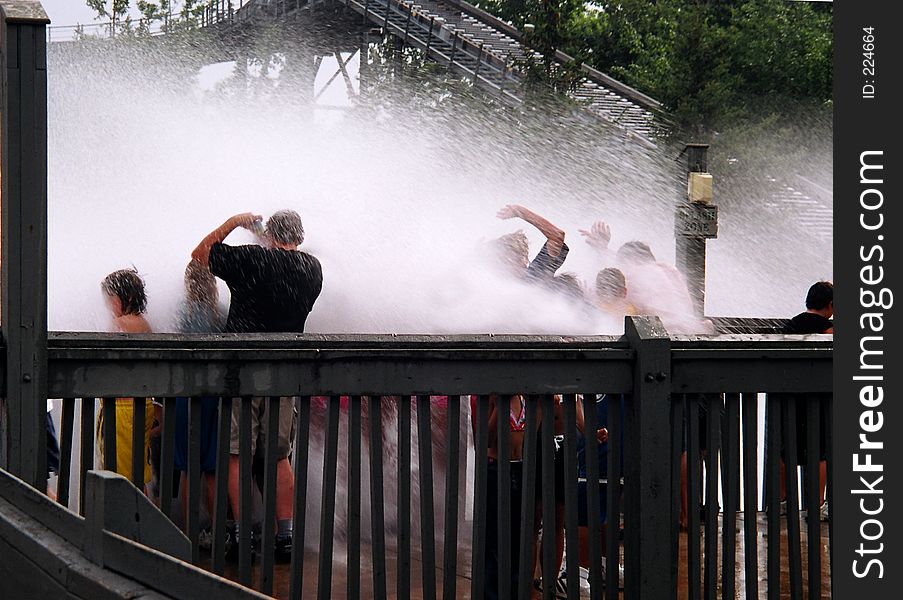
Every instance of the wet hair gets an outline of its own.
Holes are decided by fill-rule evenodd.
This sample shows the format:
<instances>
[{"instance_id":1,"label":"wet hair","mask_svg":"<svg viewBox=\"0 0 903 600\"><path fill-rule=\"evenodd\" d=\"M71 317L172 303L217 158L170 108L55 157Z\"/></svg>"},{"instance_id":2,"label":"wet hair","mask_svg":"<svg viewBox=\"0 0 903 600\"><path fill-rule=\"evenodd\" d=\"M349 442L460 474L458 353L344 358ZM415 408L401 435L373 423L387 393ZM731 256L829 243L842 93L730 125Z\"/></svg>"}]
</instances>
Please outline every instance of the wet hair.
<instances>
[{"instance_id":1,"label":"wet hair","mask_svg":"<svg viewBox=\"0 0 903 600\"><path fill-rule=\"evenodd\" d=\"M551 283L554 289L576 299L582 300L584 296L584 292L579 280L575 274L570 272L566 272L554 276Z\"/></svg>"},{"instance_id":2,"label":"wet hair","mask_svg":"<svg viewBox=\"0 0 903 600\"><path fill-rule=\"evenodd\" d=\"M521 229L516 232L504 235L495 240L496 248L503 257L507 258L516 253L518 258L523 257L529 261L529 243L526 235Z\"/></svg>"},{"instance_id":3,"label":"wet hair","mask_svg":"<svg viewBox=\"0 0 903 600\"><path fill-rule=\"evenodd\" d=\"M626 279L622 271L616 268L605 268L598 273L596 279L596 290L599 297L604 298L624 298L627 294Z\"/></svg>"},{"instance_id":4,"label":"wet hair","mask_svg":"<svg viewBox=\"0 0 903 600\"><path fill-rule=\"evenodd\" d=\"M299 245L303 242L304 236L304 229L299 214L293 210L286 209L278 211L269 217L266 224L266 233L271 239L280 244Z\"/></svg>"},{"instance_id":5,"label":"wet hair","mask_svg":"<svg viewBox=\"0 0 903 600\"><path fill-rule=\"evenodd\" d=\"M184 275L184 283L189 301L210 303L215 304L218 299L218 292L215 278L208 267L195 260L191 260L186 267Z\"/></svg>"},{"instance_id":6,"label":"wet hair","mask_svg":"<svg viewBox=\"0 0 903 600\"><path fill-rule=\"evenodd\" d=\"M833 284L828 281L819 281L811 286L808 291L806 299L806 308L813 310L821 310L827 307L833 300Z\"/></svg>"},{"instance_id":7,"label":"wet hair","mask_svg":"<svg viewBox=\"0 0 903 600\"><path fill-rule=\"evenodd\" d=\"M146 310L147 300L144 282L136 270L132 268L119 270L107 275L101 283L101 290L109 296L118 297L121 303L123 314L142 314Z\"/></svg>"},{"instance_id":8,"label":"wet hair","mask_svg":"<svg viewBox=\"0 0 903 600\"><path fill-rule=\"evenodd\" d=\"M656 259L649 246L645 242L637 241L631 241L622 245L617 252L618 258L626 262L631 263L643 264L648 263L654 263Z\"/></svg>"}]
</instances>

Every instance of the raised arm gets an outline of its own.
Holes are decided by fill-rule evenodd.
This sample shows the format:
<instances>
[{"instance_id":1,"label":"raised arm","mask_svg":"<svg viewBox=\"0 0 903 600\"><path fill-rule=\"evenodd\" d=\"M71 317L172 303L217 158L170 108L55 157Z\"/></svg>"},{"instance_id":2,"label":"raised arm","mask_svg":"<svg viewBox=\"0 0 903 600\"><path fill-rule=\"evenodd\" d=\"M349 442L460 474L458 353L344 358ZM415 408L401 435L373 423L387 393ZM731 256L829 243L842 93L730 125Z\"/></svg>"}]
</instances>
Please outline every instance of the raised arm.
<instances>
[{"instance_id":1,"label":"raised arm","mask_svg":"<svg viewBox=\"0 0 903 600\"><path fill-rule=\"evenodd\" d=\"M560 253L565 240L565 231L552 223L543 217L522 206L511 204L504 207L498 211L497 217L502 219L521 218L535 227L547 238L549 254L556 258Z\"/></svg>"},{"instance_id":2,"label":"raised arm","mask_svg":"<svg viewBox=\"0 0 903 600\"><path fill-rule=\"evenodd\" d=\"M262 219L261 215L256 215L252 213L242 213L231 217L201 240L199 244L192 253L192 258L200 263L204 266L209 266L209 257L211 249L214 244L223 242L233 230L239 227L250 227L253 223Z\"/></svg>"}]
</instances>

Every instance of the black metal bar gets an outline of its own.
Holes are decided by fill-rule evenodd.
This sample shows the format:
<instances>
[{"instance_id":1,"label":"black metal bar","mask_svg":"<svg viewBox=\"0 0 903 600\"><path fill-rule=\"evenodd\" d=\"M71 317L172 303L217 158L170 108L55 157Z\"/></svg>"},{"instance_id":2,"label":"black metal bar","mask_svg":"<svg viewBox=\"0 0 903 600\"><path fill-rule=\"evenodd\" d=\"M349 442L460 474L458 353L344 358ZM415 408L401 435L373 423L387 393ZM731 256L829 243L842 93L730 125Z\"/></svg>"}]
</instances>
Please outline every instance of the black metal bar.
<instances>
[{"instance_id":1,"label":"black metal bar","mask_svg":"<svg viewBox=\"0 0 903 600\"><path fill-rule=\"evenodd\" d=\"M293 538L292 543L292 552L290 572L290 598L302 598L305 543L305 534L307 495L307 483L309 456L310 396L295 397L295 404L298 415L298 421L295 433L294 456Z\"/></svg>"},{"instance_id":2,"label":"black metal bar","mask_svg":"<svg viewBox=\"0 0 903 600\"><path fill-rule=\"evenodd\" d=\"M685 427L685 414L683 397L679 395L672 395L671 408L671 414L672 432L671 436L672 450L672 469L671 473L672 495L672 513L671 544L675 547L679 547L680 531L680 521L679 517L682 493L681 476L681 466L683 454L683 446ZM672 562L672 577L676 582L679 575L679 559Z\"/></svg>"},{"instance_id":3,"label":"black metal bar","mask_svg":"<svg viewBox=\"0 0 903 600\"><path fill-rule=\"evenodd\" d=\"M388 35L389 18L391 7L391 0L386 0L386 9L384 23L384 34Z\"/></svg>"},{"instance_id":4,"label":"black metal bar","mask_svg":"<svg viewBox=\"0 0 903 600\"><path fill-rule=\"evenodd\" d=\"M252 468L251 424L252 416L252 397L246 396L237 400L239 404L239 538L239 582L247 587L251 586L252 576L252 506L251 502Z\"/></svg>"},{"instance_id":5,"label":"black metal bar","mask_svg":"<svg viewBox=\"0 0 903 600\"><path fill-rule=\"evenodd\" d=\"M371 395L368 402L370 481L372 555L374 587L373 596L375 600L385 600L387 596L385 542L383 474L382 439L382 412L381 405L382 401L380 397Z\"/></svg>"},{"instance_id":6,"label":"black metal bar","mask_svg":"<svg viewBox=\"0 0 903 600\"><path fill-rule=\"evenodd\" d=\"M744 527L745 585L747 600L758 600L758 552L757 531L758 481L757 463L758 425L757 393L744 393L741 398L743 438L743 465L744 499L743 511Z\"/></svg>"},{"instance_id":7,"label":"black metal bar","mask_svg":"<svg viewBox=\"0 0 903 600\"><path fill-rule=\"evenodd\" d=\"M472 81L474 85L477 83L478 74L480 69L483 53L483 42L481 42L478 49L478 54L476 63L474 71L473 79Z\"/></svg>"},{"instance_id":8,"label":"black metal bar","mask_svg":"<svg viewBox=\"0 0 903 600\"><path fill-rule=\"evenodd\" d=\"M792 600L802 600L802 575L799 509L796 426L796 398L792 396L785 396L782 405L782 417L784 429L785 451L784 461L785 467L785 483L787 506L788 561Z\"/></svg>"},{"instance_id":9,"label":"black metal bar","mask_svg":"<svg viewBox=\"0 0 903 600\"><path fill-rule=\"evenodd\" d=\"M228 500L228 487L232 414L232 399L224 397L217 398L217 431L215 477L215 485L213 527L212 571L218 575L223 575L225 568L225 544L227 532L227 525L226 521Z\"/></svg>"},{"instance_id":10,"label":"black metal bar","mask_svg":"<svg viewBox=\"0 0 903 600\"><path fill-rule=\"evenodd\" d=\"M318 600L327 600L331 597L335 507L335 493L337 473L339 412L340 406L340 398L336 396L331 396L327 409L326 438L324 458L319 549L319 559L317 593Z\"/></svg>"},{"instance_id":11,"label":"black metal bar","mask_svg":"<svg viewBox=\"0 0 903 600\"><path fill-rule=\"evenodd\" d=\"M813 395L802 399L806 404L807 459L806 463L807 477L807 520L808 576L808 596L810 600L821 600L821 580L820 489L820 397Z\"/></svg>"},{"instance_id":12,"label":"black metal bar","mask_svg":"<svg viewBox=\"0 0 903 600\"><path fill-rule=\"evenodd\" d=\"M201 474L200 443L202 406L200 397L191 397L189 401L187 471L187 500L186 533L191 544L191 558L192 564L197 564L200 557L198 542L199 526L199 504L201 492Z\"/></svg>"},{"instance_id":13,"label":"black metal bar","mask_svg":"<svg viewBox=\"0 0 903 600\"><path fill-rule=\"evenodd\" d=\"M541 484L544 491L542 495L542 518L541 569L543 593L544 600L552 600L554 596L555 583L557 579L557 573L555 539L556 530L555 497L555 455L554 424L555 400L554 396L543 396L541 400L542 422L540 429L540 434L542 469L543 480Z\"/></svg>"},{"instance_id":14,"label":"black metal bar","mask_svg":"<svg viewBox=\"0 0 903 600\"><path fill-rule=\"evenodd\" d=\"M431 400L429 396L417 396L417 405L418 447L420 478L421 542L422 562L423 596L424 600L436 600L435 543L433 492L432 451L431 414ZM457 439L448 441L449 444L457 443Z\"/></svg>"},{"instance_id":15,"label":"black metal bar","mask_svg":"<svg viewBox=\"0 0 903 600\"><path fill-rule=\"evenodd\" d=\"M400 396L398 400L398 510L398 547L397 592L398 598L404 600L410 597L411 563L411 487L410 483L411 463L411 396Z\"/></svg>"},{"instance_id":16,"label":"black metal bar","mask_svg":"<svg viewBox=\"0 0 903 600\"><path fill-rule=\"evenodd\" d=\"M79 480L79 512L83 517L86 513L85 499L87 471L94 468L95 430L94 416L95 412L95 398L81 398L80 441Z\"/></svg>"},{"instance_id":17,"label":"black metal bar","mask_svg":"<svg viewBox=\"0 0 903 600\"><path fill-rule=\"evenodd\" d=\"M409 29L412 16L413 8L413 4L409 2L408 7L408 12L405 24L404 32L403 37L403 45L407 45L409 33Z\"/></svg>"},{"instance_id":18,"label":"black metal bar","mask_svg":"<svg viewBox=\"0 0 903 600\"><path fill-rule=\"evenodd\" d=\"M590 600L600 600L606 584L602 577L601 560L606 549L602 548L601 540L596 532L601 531L602 526L599 511L593 508L600 506L601 501L599 484L600 478L600 468L598 452L598 440L592 433L599 429L602 424L597 422L597 402L595 394L590 394L584 397L591 400L585 403L584 418L586 435L585 440L585 454L587 477L587 503L590 508L588 512L589 548L589 568ZM612 511L610 503L607 508L608 512L608 523L615 523L611 533L616 537L618 518ZM610 502L611 494L610 483L607 492L607 501ZM613 434L614 428L609 424L609 436ZM612 438L609 437L609 448L612 448ZM609 473L609 483L612 477ZM610 542L607 548L612 548Z\"/></svg>"},{"instance_id":19,"label":"black metal bar","mask_svg":"<svg viewBox=\"0 0 903 600\"><path fill-rule=\"evenodd\" d=\"M830 571L830 594L833 598L834 567L833 536L833 508L834 504L833 489L833 479L830 475L833 471L833 411L833 395L827 395L823 401L826 405L822 415L823 419L822 425L825 431L826 447L826 473L828 473L826 491L826 501L828 504L828 536Z\"/></svg>"},{"instance_id":20,"label":"black metal bar","mask_svg":"<svg viewBox=\"0 0 903 600\"><path fill-rule=\"evenodd\" d=\"M448 397L447 410L447 417L448 433L447 437L448 455L446 470L444 529L445 538L443 548L444 559L443 564L443 600L452 600L456 598L457 558L458 498L459 457L460 443L460 395L452 395Z\"/></svg>"},{"instance_id":21,"label":"black metal bar","mask_svg":"<svg viewBox=\"0 0 903 600\"><path fill-rule=\"evenodd\" d=\"M116 418L116 410L117 398L104 398L101 405L103 427L102 425L103 447L103 463L104 469L111 471L117 471L116 440L117 427Z\"/></svg>"},{"instance_id":22,"label":"black metal bar","mask_svg":"<svg viewBox=\"0 0 903 600\"><path fill-rule=\"evenodd\" d=\"M511 595L512 549L508 547L508 542L511 538L511 446L510 423L509 417L511 396L499 396L496 400L497 443L498 449L497 457L496 508L495 518L497 527L494 533L496 541L496 547L495 551L498 558L497 579L498 586L497 595L500 600L510 600ZM487 529L487 540L490 535Z\"/></svg>"},{"instance_id":23,"label":"black metal bar","mask_svg":"<svg viewBox=\"0 0 903 600\"><path fill-rule=\"evenodd\" d=\"M718 534L718 486L719 476L718 461L720 433L720 406L721 400L720 395L710 395L707 400L705 474L705 539L704 558L705 562L704 577L705 596L707 600L714 600L717 594Z\"/></svg>"},{"instance_id":24,"label":"black metal bar","mask_svg":"<svg viewBox=\"0 0 903 600\"><path fill-rule=\"evenodd\" d=\"M475 487L472 574L471 583L471 598L478 599L484 597L486 587L485 574L485 568L487 553L487 538L486 534L487 518L488 443L489 398L480 395L477 399L477 411L475 431Z\"/></svg>"},{"instance_id":25,"label":"black metal bar","mask_svg":"<svg viewBox=\"0 0 903 600\"><path fill-rule=\"evenodd\" d=\"M722 598L726 600L734 600L736 587L735 578L736 552L736 494L735 481L739 481L739 406L740 398L739 394L725 394L725 420L722 429L722 461L723 479L722 487L724 504L722 518Z\"/></svg>"},{"instance_id":26,"label":"black metal bar","mask_svg":"<svg viewBox=\"0 0 903 600\"><path fill-rule=\"evenodd\" d=\"M351 600L357 600L360 596L361 580L360 575L361 513L361 397L356 395L350 398L348 424L348 504L347 508L348 514L347 565L346 573L347 583L347 597Z\"/></svg>"},{"instance_id":27,"label":"black metal bar","mask_svg":"<svg viewBox=\"0 0 903 600\"><path fill-rule=\"evenodd\" d=\"M526 419L524 433L524 451L523 474L524 481L521 499L520 545L519 552L518 596L519 600L528 600L533 597L532 582L533 573L532 569L534 557L536 488L537 482L538 438L538 423L539 409L537 397L531 395L525 397Z\"/></svg>"},{"instance_id":28,"label":"black metal bar","mask_svg":"<svg viewBox=\"0 0 903 600\"><path fill-rule=\"evenodd\" d=\"M621 473L623 438L621 396L608 395L608 427L609 431L606 498L607 507L606 572L606 600L617 600L619 587L624 583L620 581L619 531L620 525ZM592 510L589 515L598 514L598 510ZM598 502L590 505L598 507Z\"/></svg>"},{"instance_id":29,"label":"black metal bar","mask_svg":"<svg viewBox=\"0 0 903 600\"><path fill-rule=\"evenodd\" d=\"M277 455L278 447L280 410L281 398L277 396L271 396L266 399L267 404L265 410L267 416L266 443L264 454L264 470L263 515L261 545L262 562L261 567L261 592L267 595L272 595L274 583L273 579L274 569L276 521L277 473L277 466L280 459Z\"/></svg>"},{"instance_id":30,"label":"black metal bar","mask_svg":"<svg viewBox=\"0 0 903 600\"><path fill-rule=\"evenodd\" d=\"M68 509L71 472L75 403L75 398L63 398L61 409L61 419L59 435L60 453L60 462L57 487L57 502Z\"/></svg>"},{"instance_id":31,"label":"black metal bar","mask_svg":"<svg viewBox=\"0 0 903 600\"><path fill-rule=\"evenodd\" d=\"M447 72L451 72L451 68L454 63L457 48L458 40L458 32L453 33L452 45L450 53L448 66L447 68Z\"/></svg>"},{"instance_id":32,"label":"black metal bar","mask_svg":"<svg viewBox=\"0 0 903 600\"><path fill-rule=\"evenodd\" d=\"M144 491L145 457L145 420L147 417L145 409L146 403L145 398L136 397L132 399L133 409L133 419L131 447L131 479L133 484L140 490Z\"/></svg>"},{"instance_id":33,"label":"black metal bar","mask_svg":"<svg viewBox=\"0 0 903 600\"><path fill-rule=\"evenodd\" d=\"M766 398L766 459L765 484L768 490L766 497L767 535L767 563L766 572L768 584L767 591L768 600L779 600L781 596L781 565L780 554L781 550L780 501L780 494L781 442L782 434L781 401L779 395L769 394Z\"/></svg>"},{"instance_id":34,"label":"black metal bar","mask_svg":"<svg viewBox=\"0 0 903 600\"><path fill-rule=\"evenodd\" d=\"M362 15L362 24L366 24L369 12L369 1L371 0L365 0L364 3L364 11Z\"/></svg>"},{"instance_id":35,"label":"black metal bar","mask_svg":"<svg viewBox=\"0 0 903 600\"><path fill-rule=\"evenodd\" d=\"M425 55L428 59L431 46L435 16L431 16L429 25L428 34L425 47Z\"/></svg>"},{"instance_id":36,"label":"black metal bar","mask_svg":"<svg viewBox=\"0 0 903 600\"><path fill-rule=\"evenodd\" d=\"M698 600L702 596L701 581L702 569L700 557L700 517L699 513L701 474L700 470L699 421L699 397L695 395L685 395L688 430L687 439L687 458L686 462L687 486L688 536L687 544L688 560L688 600Z\"/></svg>"},{"instance_id":37,"label":"black metal bar","mask_svg":"<svg viewBox=\"0 0 903 600\"><path fill-rule=\"evenodd\" d=\"M176 418L176 397L165 397L163 401L163 420L161 434L160 492L161 511L167 518L171 518L174 480L174 446Z\"/></svg>"},{"instance_id":38,"label":"black metal bar","mask_svg":"<svg viewBox=\"0 0 903 600\"><path fill-rule=\"evenodd\" d=\"M578 490L577 455L577 438L578 434L576 414L577 394L568 394L563 397L564 427L564 462L565 472L564 476L565 494L565 544L571 551L567 553L567 568L568 600L575 600L579 599L579 572L579 553L572 550L579 548L578 515L577 498ZM585 430L586 436L595 435L594 431ZM591 511L597 507L589 507Z\"/></svg>"}]
</instances>

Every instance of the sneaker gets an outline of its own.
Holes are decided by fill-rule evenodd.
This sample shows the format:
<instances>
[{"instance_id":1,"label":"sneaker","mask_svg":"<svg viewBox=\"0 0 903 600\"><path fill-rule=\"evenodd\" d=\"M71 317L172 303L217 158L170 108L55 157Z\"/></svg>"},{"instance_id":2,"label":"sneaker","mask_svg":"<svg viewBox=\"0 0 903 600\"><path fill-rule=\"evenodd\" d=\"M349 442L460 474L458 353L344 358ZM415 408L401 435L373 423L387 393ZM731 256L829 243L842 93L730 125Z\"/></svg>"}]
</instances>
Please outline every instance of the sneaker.
<instances>
[{"instance_id":1,"label":"sneaker","mask_svg":"<svg viewBox=\"0 0 903 600\"><path fill-rule=\"evenodd\" d=\"M561 571L555 582L555 586L553 590L553 597L562 600L567 600L568 597L567 592L567 575L566 571ZM536 579L534 579L533 586L536 591L542 593L543 591L543 581L540 577Z\"/></svg>"},{"instance_id":2,"label":"sneaker","mask_svg":"<svg viewBox=\"0 0 903 600\"><path fill-rule=\"evenodd\" d=\"M819 507L819 518L821 522L827 522L829 519L829 509L827 500Z\"/></svg>"},{"instance_id":3,"label":"sneaker","mask_svg":"<svg viewBox=\"0 0 903 600\"><path fill-rule=\"evenodd\" d=\"M287 562L291 561L293 537L292 535L283 535L277 534L275 538L275 557L277 561L283 562Z\"/></svg>"},{"instance_id":4,"label":"sneaker","mask_svg":"<svg viewBox=\"0 0 903 600\"><path fill-rule=\"evenodd\" d=\"M618 565L618 589L623 591L624 587L624 570L622 565ZM603 586L607 580L607 561L605 557L602 557L602 569L601 567Z\"/></svg>"},{"instance_id":5,"label":"sneaker","mask_svg":"<svg viewBox=\"0 0 903 600\"><path fill-rule=\"evenodd\" d=\"M212 548L213 542L213 534L211 528L205 528L199 532L198 537L198 547L206 552L210 552Z\"/></svg>"},{"instance_id":6,"label":"sneaker","mask_svg":"<svg viewBox=\"0 0 903 600\"><path fill-rule=\"evenodd\" d=\"M227 530L225 546L226 548L226 559L235 561L239 560L240 552L240 539L239 525L236 523L234 530ZM254 560L257 547L257 533L253 527L250 532L251 550L251 559Z\"/></svg>"},{"instance_id":7,"label":"sneaker","mask_svg":"<svg viewBox=\"0 0 903 600\"><path fill-rule=\"evenodd\" d=\"M779 505L779 516L786 516L787 514L787 502L786 500L782 500Z\"/></svg>"}]
</instances>

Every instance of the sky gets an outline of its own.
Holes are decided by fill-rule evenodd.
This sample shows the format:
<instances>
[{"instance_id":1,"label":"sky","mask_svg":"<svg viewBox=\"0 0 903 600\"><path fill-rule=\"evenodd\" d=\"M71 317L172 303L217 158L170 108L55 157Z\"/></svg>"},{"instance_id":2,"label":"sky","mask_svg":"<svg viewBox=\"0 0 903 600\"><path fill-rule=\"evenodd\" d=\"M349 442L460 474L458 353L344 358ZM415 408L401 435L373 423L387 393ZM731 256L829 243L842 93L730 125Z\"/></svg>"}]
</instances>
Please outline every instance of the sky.
<instances>
[{"instance_id":1,"label":"sky","mask_svg":"<svg viewBox=\"0 0 903 600\"><path fill-rule=\"evenodd\" d=\"M51 21L51 26L71 26L71 25L92 23L96 22L95 17L95 13L87 7L85 0L40 0ZM177 7L182 3L177 1L173 4Z\"/></svg>"}]
</instances>

